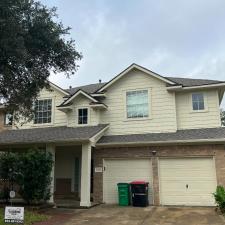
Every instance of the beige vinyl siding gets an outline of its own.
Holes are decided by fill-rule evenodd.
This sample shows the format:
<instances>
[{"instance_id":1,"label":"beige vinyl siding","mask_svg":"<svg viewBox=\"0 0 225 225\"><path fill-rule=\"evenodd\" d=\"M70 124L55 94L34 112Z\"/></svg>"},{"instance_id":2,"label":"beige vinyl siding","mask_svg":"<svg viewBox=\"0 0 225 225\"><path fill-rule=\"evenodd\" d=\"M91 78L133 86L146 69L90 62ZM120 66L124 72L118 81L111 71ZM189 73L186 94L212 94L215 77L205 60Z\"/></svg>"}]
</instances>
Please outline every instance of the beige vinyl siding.
<instances>
[{"instance_id":1,"label":"beige vinyl siding","mask_svg":"<svg viewBox=\"0 0 225 225\"><path fill-rule=\"evenodd\" d=\"M176 116L175 101L175 97L174 93L169 93L166 89L166 84L158 79L150 76L140 71L136 70L132 70L122 78L113 85L107 89L106 96L104 103L108 106L108 110L101 112L101 123L110 123L110 127L107 134L109 135L124 134L140 133L159 132L172 132L176 131ZM149 108L150 112L149 118L137 119L126 119L126 91L135 90L139 90L137 89L143 90L147 89L149 92Z\"/></svg>"},{"instance_id":2,"label":"beige vinyl siding","mask_svg":"<svg viewBox=\"0 0 225 225\"><path fill-rule=\"evenodd\" d=\"M40 93L38 97L38 99L52 99L52 122L48 124L34 124L33 121L26 123L22 126L17 126L21 129L36 128L54 126L66 126L67 124L67 118L66 114L58 110L56 106L60 105L64 100L63 98L65 95L61 92L53 88L51 88L51 91L46 89L43 89ZM15 129L15 126L14 127Z\"/></svg>"},{"instance_id":3,"label":"beige vinyl siding","mask_svg":"<svg viewBox=\"0 0 225 225\"><path fill-rule=\"evenodd\" d=\"M68 126L74 127L77 126L85 126L83 125L79 125L78 122L78 109L81 108L88 108L88 124L86 125L98 125L99 123L99 114L98 110L91 108L89 104L90 104L91 100L88 99L88 98L81 95L78 95L73 101L72 109L68 114L67 112L68 118Z\"/></svg>"},{"instance_id":4,"label":"beige vinyl siding","mask_svg":"<svg viewBox=\"0 0 225 225\"><path fill-rule=\"evenodd\" d=\"M192 101L191 96L192 92L188 92L182 93L178 92L176 95L177 117L177 123L178 129L207 128L213 127L217 127L221 126L220 118L219 103L218 94L217 90L209 90L204 92L205 105L206 109L204 111L200 112L194 112L192 109Z\"/></svg>"}]
</instances>

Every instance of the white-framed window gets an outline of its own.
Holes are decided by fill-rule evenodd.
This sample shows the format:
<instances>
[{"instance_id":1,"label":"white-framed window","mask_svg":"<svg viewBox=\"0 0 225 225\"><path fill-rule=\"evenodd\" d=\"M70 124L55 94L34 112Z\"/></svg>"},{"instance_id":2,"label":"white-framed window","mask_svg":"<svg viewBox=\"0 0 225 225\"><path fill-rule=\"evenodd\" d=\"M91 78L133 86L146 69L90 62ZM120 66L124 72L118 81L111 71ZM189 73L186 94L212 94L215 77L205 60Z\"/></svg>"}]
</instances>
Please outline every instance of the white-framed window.
<instances>
[{"instance_id":1,"label":"white-framed window","mask_svg":"<svg viewBox=\"0 0 225 225\"><path fill-rule=\"evenodd\" d=\"M204 93L200 92L198 93L192 93L192 110L195 111L201 111L205 110L205 104L204 97Z\"/></svg>"},{"instance_id":2,"label":"white-framed window","mask_svg":"<svg viewBox=\"0 0 225 225\"><path fill-rule=\"evenodd\" d=\"M4 118L4 125L9 126L11 126L13 121L13 115L9 113L5 113Z\"/></svg>"},{"instance_id":3,"label":"white-framed window","mask_svg":"<svg viewBox=\"0 0 225 225\"><path fill-rule=\"evenodd\" d=\"M88 108L79 108L78 111L78 124L88 124Z\"/></svg>"},{"instance_id":4,"label":"white-framed window","mask_svg":"<svg viewBox=\"0 0 225 225\"><path fill-rule=\"evenodd\" d=\"M35 113L34 118L34 124L42 124L51 123L52 121L52 99L39 99L41 100L36 100L34 104L34 109Z\"/></svg>"},{"instance_id":5,"label":"white-framed window","mask_svg":"<svg viewBox=\"0 0 225 225\"><path fill-rule=\"evenodd\" d=\"M128 119L133 118L144 118L149 117L149 97L148 90L137 90L133 91L127 91L126 94L126 115Z\"/></svg>"}]
</instances>

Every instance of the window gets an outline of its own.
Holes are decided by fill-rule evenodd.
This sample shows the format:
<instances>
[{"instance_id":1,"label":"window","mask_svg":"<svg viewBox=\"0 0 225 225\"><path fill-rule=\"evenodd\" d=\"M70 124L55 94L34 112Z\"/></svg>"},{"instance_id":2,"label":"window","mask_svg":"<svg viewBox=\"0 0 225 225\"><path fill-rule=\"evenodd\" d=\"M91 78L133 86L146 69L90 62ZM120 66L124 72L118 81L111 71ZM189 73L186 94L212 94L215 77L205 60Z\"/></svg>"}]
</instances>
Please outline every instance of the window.
<instances>
[{"instance_id":1,"label":"window","mask_svg":"<svg viewBox=\"0 0 225 225\"><path fill-rule=\"evenodd\" d=\"M205 109L204 98L204 94L202 93L193 93L192 96L192 109L195 111L203 110Z\"/></svg>"},{"instance_id":2,"label":"window","mask_svg":"<svg viewBox=\"0 0 225 225\"><path fill-rule=\"evenodd\" d=\"M126 93L126 102L127 114L127 118L141 118L148 117L149 115L149 108L148 91L146 90L141 90L137 91L130 91Z\"/></svg>"},{"instance_id":3,"label":"window","mask_svg":"<svg viewBox=\"0 0 225 225\"><path fill-rule=\"evenodd\" d=\"M37 100L34 105L35 114L34 119L34 124L40 124L51 123L52 115L52 99L46 99L42 100Z\"/></svg>"},{"instance_id":4,"label":"window","mask_svg":"<svg viewBox=\"0 0 225 225\"><path fill-rule=\"evenodd\" d=\"M88 109L86 108L81 108L83 109L78 109L78 124L87 124L88 122Z\"/></svg>"},{"instance_id":5,"label":"window","mask_svg":"<svg viewBox=\"0 0 225 225\"><path fill-rule=\"evenodd\" d=\"M12 125L13 115L9 113L6 113L4 119L4 124L10 126Z\"/></svg>"}]
</instances>

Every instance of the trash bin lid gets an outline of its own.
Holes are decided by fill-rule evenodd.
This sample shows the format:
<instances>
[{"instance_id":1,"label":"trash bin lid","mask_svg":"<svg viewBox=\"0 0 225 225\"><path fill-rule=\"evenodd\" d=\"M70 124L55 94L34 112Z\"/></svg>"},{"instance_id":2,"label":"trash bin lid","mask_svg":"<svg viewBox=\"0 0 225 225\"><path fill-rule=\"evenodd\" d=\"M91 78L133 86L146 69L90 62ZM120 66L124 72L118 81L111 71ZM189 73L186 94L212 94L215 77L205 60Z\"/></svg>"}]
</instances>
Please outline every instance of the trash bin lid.
<instances>
[{"instance_id":1,"label":"trash bin lid","mask_svg":"<svg viewBox=\"0 0 225 225\"><path fill-rule=\"evenodd\" d=\"M134 181L133 181L129 184L148 184L148 182L141 180L136 180Z\"/></svg>"},{"instance_id":2,"label":"trash bin lid","mask_svg":"<svg viewBox=\"0 0 225 225\"><path fill-rule=\"evenodd\" d=\"M118 186L129 186L129 183L117 183Z\"/></svg>"}]
</instances>

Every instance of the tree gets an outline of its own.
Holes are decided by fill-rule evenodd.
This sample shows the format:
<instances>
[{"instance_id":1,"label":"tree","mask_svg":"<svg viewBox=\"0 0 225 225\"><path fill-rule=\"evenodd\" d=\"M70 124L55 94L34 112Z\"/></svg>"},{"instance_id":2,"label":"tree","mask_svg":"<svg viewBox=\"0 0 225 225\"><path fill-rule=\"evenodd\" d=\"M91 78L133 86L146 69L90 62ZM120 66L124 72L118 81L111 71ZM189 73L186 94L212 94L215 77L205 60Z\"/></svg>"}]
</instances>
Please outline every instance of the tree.
<instances>
[{"instance_id":1,"label":"tree","mask_svg":"<svg viewBox=\"0 0 225 225\"><path fill-rule=\"evenodd\" d=\"M26 118L31 118L33 110L32 105L40 90L45 87L50 87L47 80L51 71L54 73L64 73L68 76L75 73L78 68L77 61L82 58L82 54L76 51L74 40L67 38L70 28L68 27L65 28L61 22L57 22L56 8L48 8L39 2L32 0L1 0L0 3L0 93L3 97L6 105L9 112L16 112L15 119L19 119L19 115Z\"/></svg>"},{"instance_id":2,"label":"tree","mask_svg":"<svg viewBox=\"0 0 225 225\"><path fill-rule=\"evenodd\" d=\"M222 126L225 126L225 112L222 108L221 110L221 114L220 112L221 116L221 122Z\"/></svg>"}]
</instances>

